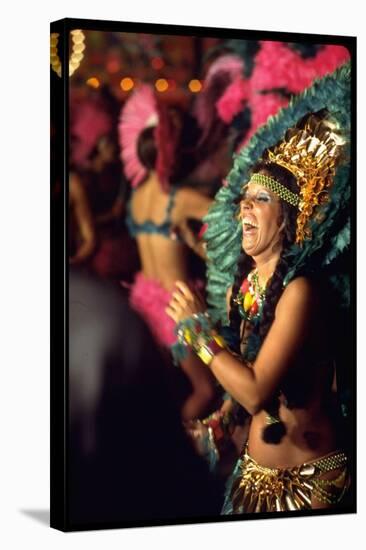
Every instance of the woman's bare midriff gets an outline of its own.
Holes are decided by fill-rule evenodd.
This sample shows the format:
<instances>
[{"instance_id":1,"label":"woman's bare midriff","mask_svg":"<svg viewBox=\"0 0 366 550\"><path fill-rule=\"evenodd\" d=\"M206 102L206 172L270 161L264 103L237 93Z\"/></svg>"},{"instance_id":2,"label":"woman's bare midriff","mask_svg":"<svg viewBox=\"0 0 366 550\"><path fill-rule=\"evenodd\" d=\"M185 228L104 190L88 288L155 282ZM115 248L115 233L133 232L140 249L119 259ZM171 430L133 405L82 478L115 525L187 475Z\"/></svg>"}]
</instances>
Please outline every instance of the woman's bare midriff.
<instances>
[{"instance_id":1,"label":"woman's bare midriff","mask_svg":"<svg viewBox=\"0 0 366 550\"><path fill-rule=\"evenodd\" d=\"M296 466L318 458L336 450L336 442L334 430L331 419L315 405L308 405L306 409L289 409L281 404L279 411L280 417L286 428L286 433L279 444L267 444L262 437L263 430L266 426L266 412L262 411L252 418L248 440L248 451L251 457L260 464L272 468L284 468Z\"/></svg>"},{"instance_id":2,"label":"woman's bare midriff","mask_svg":"<svg viewBox=\"0 0 366 550\"><path fill-rule=\"evenodd\" d=\"M331 386L334 369L332 362L319 360L326 355L324 348L325 344L325 335L314 322L313 328L314 332L310 335L306 350L306 357L318 358L309 365L303 357L289 369L289 375L292 379L292 383L298 385L295 393L300 395L309 392L309 387L305 391L304 382L312 380L312 388L308 394L304 408L287 408L285 395L281 394L280 399L279 416L286 429L286 433L278 444L270 444L265 442L262 437L263 431L267 425L267 414L264 409L252 417L248 438L248 454L261 465L273 468L284 468L296 466L315 459L337 450L334 423L329 406L331 399ZM251 331L251 324L241 325L242 341L247 341ZM282 383L286 386L286 377Z\"/></svg>"},{"instance_id":3,"label":"woman's bare midriff","mask_svg":"<svg viewBox=\"0 0 366 550\"><path fill-rule=\"evenodd\" d=\"M177 280L188 281L188 276L186 266L186 250L183 244L163 236L157 235L142 234L137 237L137 241L141 264L141 269L145 277L153 279L158 282L168 291L172 291Z\"/></svg>"}]
</instances>

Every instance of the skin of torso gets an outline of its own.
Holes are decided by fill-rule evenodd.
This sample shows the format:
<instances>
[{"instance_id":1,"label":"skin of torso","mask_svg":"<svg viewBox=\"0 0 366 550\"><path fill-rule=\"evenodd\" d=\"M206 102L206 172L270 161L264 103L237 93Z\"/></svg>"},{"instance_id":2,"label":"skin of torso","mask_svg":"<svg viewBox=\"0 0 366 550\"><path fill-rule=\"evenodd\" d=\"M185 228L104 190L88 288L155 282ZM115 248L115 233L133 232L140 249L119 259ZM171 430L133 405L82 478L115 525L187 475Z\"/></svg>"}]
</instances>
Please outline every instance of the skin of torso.
<instances>
[{"instance_id":1,"label":"skin of torso","mask_svg":"<svg viewBox=\"0 0 366 550\"><path fill-rule=\"evenodd\" d=\"M175 281L179 280L188 281L186 254L187 250L184 244L178 240L163 235L142 233L136 236L140 256L142 271L144 275L157 281L168 291L172 291L175 286ZM132 214L136 222L141 223L149 219L158 225L165 221L169 197L168 193L163 192L157 179L152 175L134 192L131 207ZM173 227L178 226L181 221L180 210L180 191L177 191L174 198L174 205L170 214Z\"/></svg>"},{"instance_id":2,"label":"skin of torso","mask_svg":"<svg viewBox=\"0 0 366 550\"><path fill-rule=\"evenodd\" d=\"M334 369L331 361L320 361L319 357L326 357L326 349L329 344L324 328L324 322L319 313L314 311L314 322L310 333L304 346L304 350L293 364L282 382L285 388L291 376L291 385L297 395L301 395L303 388L307 388L307 397L304 403L293 408L287 408L285 395L281 392L279 415L286 427L286 433L279 444L268 444L262 438L262 432L266 425L266 411L264 410L253 416L249 430L248 445L249 454L261 465L276 468L292 467L320 457L337 449L334 425L328 399L331 395Z\"/></svg>"},{"instance_id":3,"label":"skin of torso","mask_svg":"<svg viewBox=\"0 0 366 550\"><path fill-rule=\"evenodd\" d=\"M176 281L189 282L187 255L188 249L182 241L164 235L141 233L136 236L140 257L142 273L148 278L156 281L169 292L177 290ZM188 377L193 389L182 406L181 413L182 417L185 421L206 415L216 394L215 384L212 376L198 358L191 354L179 364L184 372ZM170 194L163 192L155 175L151 174L147 180L134 192L131 205L131 211L135 222L142 223L149 220L157 224L165 223ZM211 201L192 190L176 190L174 197L174 205L170 213L171 228L172 232L177 228L181 231L188 218L200 219L206 214Z\"/></svg>"},{"instance_id":4,"label":"skin of torso","mask_svg":"<svg viewBox=\"0 0 366 550\"><path fill-rule=\"evenodd\" d=\"M295 466L320 457L336 450L335 436L331 419L322 409L316 399L304 409L289 409L281 404L279 414L288 431L279 444L275 445L265 443L262 438L262 431L266 424L266 412L262 411L253 417L250 428L248 442L249 454L260 464L264 466L283 468Z\"/></svg>"}]
</instances>

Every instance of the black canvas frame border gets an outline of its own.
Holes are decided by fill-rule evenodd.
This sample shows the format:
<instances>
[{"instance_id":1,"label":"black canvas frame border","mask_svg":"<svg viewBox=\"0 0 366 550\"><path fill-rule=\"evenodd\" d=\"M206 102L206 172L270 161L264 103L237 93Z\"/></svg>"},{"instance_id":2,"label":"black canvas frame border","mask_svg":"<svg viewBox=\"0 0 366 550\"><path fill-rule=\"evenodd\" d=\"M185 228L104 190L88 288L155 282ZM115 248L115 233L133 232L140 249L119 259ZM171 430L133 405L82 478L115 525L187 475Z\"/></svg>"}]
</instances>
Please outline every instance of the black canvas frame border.
<instances>
[{"instance_id":1,"label":"black canvas frame border","mask_svg":"<svg viewBox=\"0 0 366 550\"><path fill-rule=\"evenodd\" d=\"M144 520L79 524L72 523L68 513L68 396L68 263L67 247L68 239L68 179L69 165L67 152L69 145L69 87L68 64L69 55L68 40L69 32L74 29L108 32L127 32L166 35L198 36L227 39L250 40L266 40L341 45L349 50L351 58L351 76L352 94L351 117L352 130L351 145L351 179L352 183L351 214L351 282L351 318L353 339L350 361L355 367L352 372L353 411L357 409L356 336L357 297L356 292L356 248L356 203L357 199L356 178L356 90L357 38L353 36L327 35L273 31L235 29L147 23L66 18L51 23L50 29L52 33L60 33L59 43L62 72L61 79L51 70L51 124L54 130L54 141L52 145L50 174L51 178L51 248L50 252L51 262L51 316L50 341L51 345L50 410L50 526L61 531L80 531L116 528L141 527L252 520L270 518L307 517L357 513L356 448L357 419L354 413L352 440L353 444L352 471L354 490L352 506L333 510L315 510L274 513L261 513L232 516L218 516L190 517L162 520ZM56 180L61 186L61 190L56 189Z\"/></svg>"}]
</instances>

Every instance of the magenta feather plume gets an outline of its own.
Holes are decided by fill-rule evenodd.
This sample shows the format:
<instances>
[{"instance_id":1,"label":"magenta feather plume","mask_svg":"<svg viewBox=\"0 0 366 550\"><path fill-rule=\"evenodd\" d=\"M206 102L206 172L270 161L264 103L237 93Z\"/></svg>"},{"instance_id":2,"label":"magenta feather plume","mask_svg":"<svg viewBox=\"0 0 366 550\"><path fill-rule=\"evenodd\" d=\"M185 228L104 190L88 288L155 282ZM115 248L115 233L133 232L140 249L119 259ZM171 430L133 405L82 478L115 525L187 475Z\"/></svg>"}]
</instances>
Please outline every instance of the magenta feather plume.
<instances>
[{"instance_id":1,"label":"magenta feather plume","mask_svg":"<svg viewBox=\"0 0 366 550\"><path fill-rule=\"evenodd\" d=\"M129 97L121 111L118 128L121 156L126 176L131 183L132 187L136 187L147 176L147 170L141 163L137 154L137 144L140 133L146 128L150 126L157 126L158 122L158 113L156 99L152 88L148 85L142 85Z\"/></svg>"},{"instance_id":2,"label":"magenta feather plume","mask_svg":"<svg viewBox=\"0 0 366 550\"><path fill-rule=\"evenodd\" d=\"M90 154L97 144L99 139L109 133L112 128L112 120L110 116L104 109L102 104L97 100L92 99L82 100L76 100L71 97L70 106L70 132L72 136L72 141L70 155L71 160L80 168L85 168Z\"/></svg>"},{"instance_id":3,"label":"magenta feather plume","mask_svg":"<svg viewBox=\"0 0 366 550\"><path fill-rule=\"evenodd\" d=\"M332 72L341 64L347 61L350 57L347 49L342 46L328 45L319 51L315 57L304 59L295 51L288 47L288 44L282 42L262 41L260 49L255 59L255 65L251 79L251 85L254 90L264 90L276 88L284 88L293 93L299 93L311 84L315 78L319 78L328 73Z\"/></svg>"},{"instance_id":4,"label":"magenta feather plume","mask_svg":"<svg viewBox=\"0 0 366 550\"><path fill-rule=\"evenodd\" d=\"M227 54L220 57L213 62L209 68L206 75L203 89L196 100L194 108L194 113L197 119L199 125L203 131L203 139L207 132L209 132L214 122L220 115L217 109L217 103L231 84L235 81L242 77L244 69L244 62L239 56L231 54ZM229 117L228 110L224 106L221 110L227 118Z\"/></svg>"},{"instance_id":5,"label":"magenta feather plume","mask_svg":"<svg viewBox=\"0 0 366 550\"><path fill-rule=\"evenodd\" d=\"M303 59L300 54L290 48L286 42L261 41L261 48L256 56L254 69L248 84L250 89L247 100L251 113L251 126L237 148L237 152L246 144L259 127L267 122L269 117L274 115L289 103L289 98L282 95L275 91L283 89L292 94L298 94L311 85L315 78L319 78L333 71L343 63L349 60L350 54L344 46L328 45L321 49L314 57Z\"/></svg>"},{"instance_id":6,"label":"magenta feather plume","mask_svg":"<svg viewBox=\"0 0 366 550\"><path fill-rule=\"evenodd\" d=\"M231 123L233 119L243 108L244 103L248 100L250 93L249 81L239 77L228 86L223 94L216 103L217 112L222 121L227 124Z\"/></svg>"}]
</instances>

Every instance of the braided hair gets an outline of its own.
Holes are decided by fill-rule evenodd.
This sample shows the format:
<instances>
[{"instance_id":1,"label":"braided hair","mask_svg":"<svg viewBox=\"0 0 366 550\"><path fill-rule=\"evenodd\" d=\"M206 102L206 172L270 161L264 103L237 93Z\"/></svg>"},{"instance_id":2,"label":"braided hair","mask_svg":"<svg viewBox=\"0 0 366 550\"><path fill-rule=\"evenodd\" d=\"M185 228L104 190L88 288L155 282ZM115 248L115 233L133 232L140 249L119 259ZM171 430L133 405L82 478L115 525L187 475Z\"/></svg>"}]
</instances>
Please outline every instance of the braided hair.
<instances>
[{"instance_id":1,"label":"braided hair","mask_svg":"<svg viewBox=\"0 0 366 550\"><path fill-rule=\"evenodd\" d=\"M259 323L253 326L251 338L259 338L259 347L263 342L270 329L274 319L276 306L283 292L283 280L288 271L287 253L289 248L295 242L297 210L286 202L281 199L282 220L284 224L281 254L275 270L267 285L266 295L261 318ZM240 255L236 274L233 285L230 306L230 326L236 333L240 333L241 318L237 306L234 301L244 278L247 277L253 266L252 258L242 251ZM264 428L262 438L267 443L278 444L287 431L284 424L279 418L279 397L277 393L266 405L266 411L272 418L272 422ZM273 163L267 163L263 161L253 166L252 173L261 173L272 177L288 189L297 194L298 190L296 179L287 169Z\"/></svg>"}]
</instances>

